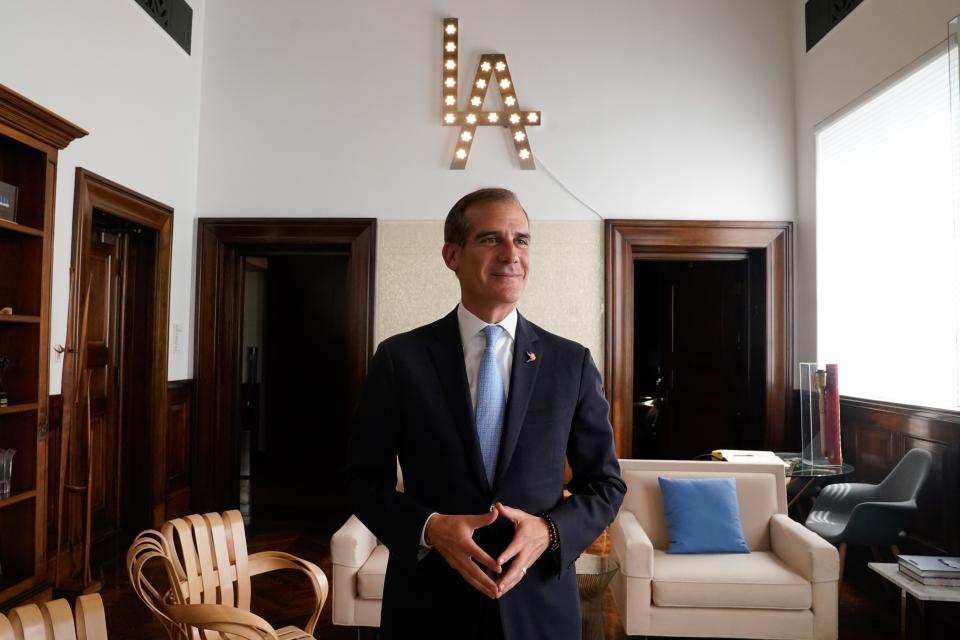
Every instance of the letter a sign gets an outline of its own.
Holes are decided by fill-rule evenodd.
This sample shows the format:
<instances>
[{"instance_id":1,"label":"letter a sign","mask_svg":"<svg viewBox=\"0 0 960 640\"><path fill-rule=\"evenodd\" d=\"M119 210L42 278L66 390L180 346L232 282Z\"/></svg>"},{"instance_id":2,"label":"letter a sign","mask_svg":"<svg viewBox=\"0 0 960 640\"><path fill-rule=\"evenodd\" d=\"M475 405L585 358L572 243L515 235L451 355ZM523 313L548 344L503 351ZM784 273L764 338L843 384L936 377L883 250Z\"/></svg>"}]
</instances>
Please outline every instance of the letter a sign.
<instances>
[{"instance_id":1,"label":"letter a sign","mask_svg":"<svg viewBox=\"0 0 960 640\"><path fill-rule=\"evenodd\" d=\"M446 18L443 24L443 54L442 125L447 126L459 126L460 129L450 168L461 170L465 168L470 149L478 126L502 126L510 130L518 160L522 169L531 170L536 169L526 130L526 126L538 126L541 122L541 112L531 110L522 110L519 105L516 89L504 54L482 54L470 92L466 111L459 111L458 66L458 18ZM503 110L497 111L482 111L482 105L492 82L498 87Z\"/></svg>"}]
</instances>

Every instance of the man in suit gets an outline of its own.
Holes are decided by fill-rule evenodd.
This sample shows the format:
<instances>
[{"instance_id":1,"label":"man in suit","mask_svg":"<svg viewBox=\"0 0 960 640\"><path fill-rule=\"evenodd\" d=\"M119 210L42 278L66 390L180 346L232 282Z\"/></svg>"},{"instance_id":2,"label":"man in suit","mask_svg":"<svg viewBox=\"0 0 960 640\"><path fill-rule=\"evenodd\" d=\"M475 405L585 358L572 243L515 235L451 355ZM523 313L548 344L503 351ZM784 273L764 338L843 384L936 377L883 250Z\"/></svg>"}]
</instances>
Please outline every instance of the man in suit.
<instances>
[{"instance_id":1,"label":"man in suit","mask_svg":"<svg viewBox=\"0 0 960 640\"><path fill-rule=\"evenodd\" d=\"M355 513L387 547L390 553L384 587L381 629L383 638L568 639L580 638L579 599L573 562L615 517L627 489L621 479L600 377L587 348L539 329L516 311L530 268L528 217L514 194L506 189L482 189L461 198L446 217L442 257L459 280L462 300L455 310L436 322L382 341L373 359L353 429L345 479ZM397 459L403 472L403 492L395 490ZM573 473L563 498L565 456Z\"/></svg>"}]
</instances>

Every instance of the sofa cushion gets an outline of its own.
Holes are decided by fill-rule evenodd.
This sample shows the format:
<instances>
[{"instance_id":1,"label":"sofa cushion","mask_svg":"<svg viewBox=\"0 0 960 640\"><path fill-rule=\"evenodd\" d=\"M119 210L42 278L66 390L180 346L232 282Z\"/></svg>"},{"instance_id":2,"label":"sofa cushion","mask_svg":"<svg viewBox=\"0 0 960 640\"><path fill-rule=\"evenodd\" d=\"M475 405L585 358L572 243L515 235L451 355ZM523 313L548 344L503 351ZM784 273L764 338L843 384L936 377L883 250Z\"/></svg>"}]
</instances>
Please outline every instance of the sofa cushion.
<instances>
[{"instance_id":1,"label":"sofa cushion","mask_svg":"<svg viewBox=\"0 0 960 640\"><path fill-rule=\"evenodd\" d=\"M736 482L734 478L699 478L677 479L659 477L663 506L669 534L668 553L749 553L741 526L737 501Z\"/></svg>"},{"instance_id":2,"label":"sofa cushion","mask_svg":"<svg viewBox=\"0 0 960 640\"><path fill-rule=\"evenodd\" d=\"M652 596L655 606L666 607L746 608L800 610L809 609L812 602L811 583L791 570L771 552L755 552L747 554L673 555L657 550L654 554L654 576L652 582Z\"/></svg>"},{"instance_id":3,"label":"sofa cushion","mask_svg":"<svg viewBox=\"0 0 960 640\"><path fill-rule=\"evenodd\" d=\"M357 589L359 597L363 599L382 600L384 581L389 553L385 545L378 545L368 559L357 573Z\"/></svg>"}]
</instances>

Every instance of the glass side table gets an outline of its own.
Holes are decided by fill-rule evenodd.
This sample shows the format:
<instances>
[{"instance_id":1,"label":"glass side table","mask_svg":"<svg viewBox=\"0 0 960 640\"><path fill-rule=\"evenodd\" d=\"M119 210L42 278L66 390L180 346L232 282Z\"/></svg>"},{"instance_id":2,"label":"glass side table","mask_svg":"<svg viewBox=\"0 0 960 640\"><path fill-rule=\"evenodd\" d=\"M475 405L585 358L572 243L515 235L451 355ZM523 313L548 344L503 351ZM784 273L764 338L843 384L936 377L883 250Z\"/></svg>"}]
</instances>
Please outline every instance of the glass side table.
<instances>
[{"instance_id":1,"label":"glass side table","mask_svg":"<svg viewBox=\"0 0 960 640\"><path fill-rule=\"evenodd\" d=\"M603 597L607 587L619 568L619 563L611 557L584 553L576 560L575 565L581 602L582 640L604 640L604 633L602 607Z\"/></svg>"}]
</instances>

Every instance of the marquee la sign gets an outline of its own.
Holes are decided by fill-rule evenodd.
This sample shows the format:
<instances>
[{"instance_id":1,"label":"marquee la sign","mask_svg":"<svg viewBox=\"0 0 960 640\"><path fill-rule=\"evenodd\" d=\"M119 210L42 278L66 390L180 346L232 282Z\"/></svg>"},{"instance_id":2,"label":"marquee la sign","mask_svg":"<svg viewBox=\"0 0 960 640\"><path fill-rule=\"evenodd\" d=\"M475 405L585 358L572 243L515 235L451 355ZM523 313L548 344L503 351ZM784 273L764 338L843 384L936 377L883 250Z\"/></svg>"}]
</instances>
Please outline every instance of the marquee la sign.
<instances>
[{"instance_id":1,"label":"marquee la sign","mask_svg":"<svg viewBox=\"0 0 960 640\"><path fill-rule=\"evenodd\" d=\"M531 170L536 169L526 130L526 126L539 126L541 122L541 112L520 109L516 89L504 54L485 54L481 55L469 97L466 111L459 111L458 62L458 37L459 33L458 18L446 18L443 23L442 122L443 126L459 126L460 129L450 168L464 170L478 126L501 126L510 130L521 169ZM498 88L503 111L483 111L482 107L486 96L492 84Z\"/></svg>"}]
</instances>

